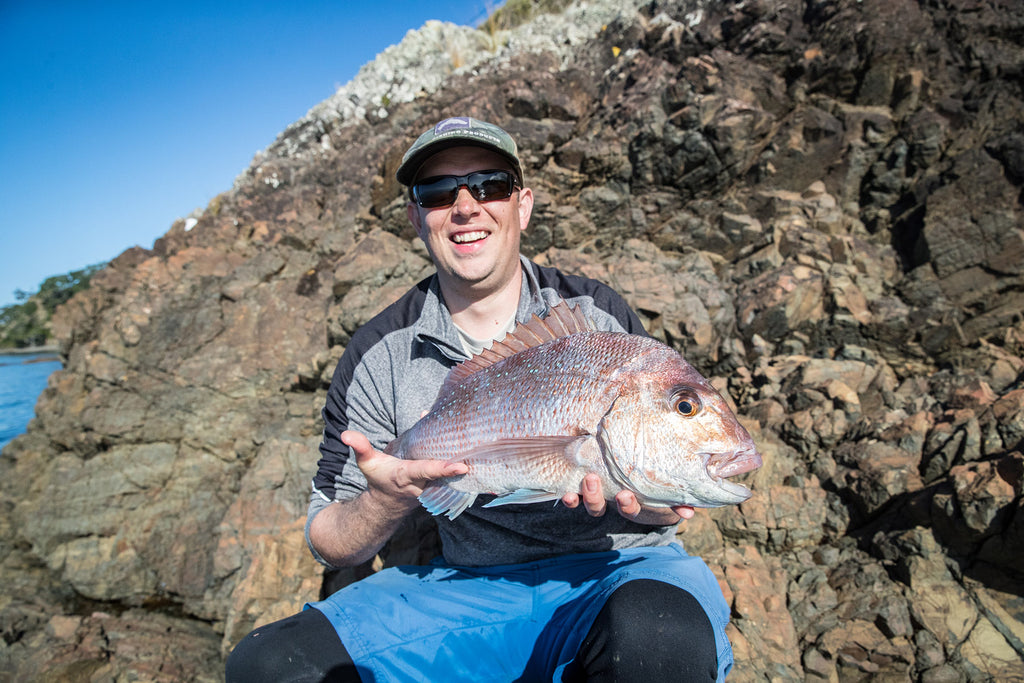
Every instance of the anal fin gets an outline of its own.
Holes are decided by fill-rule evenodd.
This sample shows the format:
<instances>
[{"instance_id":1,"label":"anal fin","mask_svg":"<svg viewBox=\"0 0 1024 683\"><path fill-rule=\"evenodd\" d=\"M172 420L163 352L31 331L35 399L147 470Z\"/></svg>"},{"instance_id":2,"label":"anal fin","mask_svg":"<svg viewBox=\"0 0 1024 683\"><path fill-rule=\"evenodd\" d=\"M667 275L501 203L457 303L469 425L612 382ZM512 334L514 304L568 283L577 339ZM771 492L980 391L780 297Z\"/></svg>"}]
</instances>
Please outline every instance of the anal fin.
<instances>
[{"instance_id":1,"label":"anal fin","mask_svg":"<svg viewBox=\"0 0 1024 683\"><path fill-rule=\"evenodd\" d=\"M495 507L512 504L526 504L544 502L561 499L564 494L561 493L531 489L520 489L498 497L482 506L486 508Z\"/></svg>"}]
</instances>

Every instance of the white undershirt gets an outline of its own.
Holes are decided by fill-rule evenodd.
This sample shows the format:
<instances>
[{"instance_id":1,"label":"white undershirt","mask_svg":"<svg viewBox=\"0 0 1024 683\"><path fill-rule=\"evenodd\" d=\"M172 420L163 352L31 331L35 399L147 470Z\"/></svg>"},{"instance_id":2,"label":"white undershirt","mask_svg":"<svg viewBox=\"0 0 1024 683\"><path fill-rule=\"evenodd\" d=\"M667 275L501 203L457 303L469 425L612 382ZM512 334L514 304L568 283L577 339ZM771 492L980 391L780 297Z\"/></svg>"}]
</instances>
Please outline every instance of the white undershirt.
<instances>
[{"instance_id":1,"label":"white undershirt","mask_svg":"<svg viewBox=\"0 0 1024 683\"><path fill-rule=\"evenodd\" d=\"M466 354L470 357L480 354L485 348L489 348L494 341L503 339L515 326L516 320L516 315L514 312L511 317L507 320L505 324L498 328L495 334L489 338L482 340L477 339L473 337L456 324L455 327L458 333L462 347Z\"/></svg>"}]
</instances>

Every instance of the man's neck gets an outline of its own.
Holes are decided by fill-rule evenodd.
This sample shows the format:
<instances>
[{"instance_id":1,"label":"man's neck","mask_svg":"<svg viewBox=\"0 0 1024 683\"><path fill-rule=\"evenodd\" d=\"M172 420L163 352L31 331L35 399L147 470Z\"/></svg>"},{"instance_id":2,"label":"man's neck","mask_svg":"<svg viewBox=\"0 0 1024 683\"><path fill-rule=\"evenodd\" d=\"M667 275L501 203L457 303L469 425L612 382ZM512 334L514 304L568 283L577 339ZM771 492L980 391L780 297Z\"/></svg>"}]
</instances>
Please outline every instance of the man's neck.
<instances>
[{"instance_id":1,"label":"man's neck","mask_svg":"<svg viewBox=\"0 0 1024 683\"><path fill-rule=\"evenodd\" d=\"M511 281L499 289L488 292L481 292L463 288L447 286L443 279L440 283L445 302L452 316L453 322L473 337L479 339L490 339L505 325L518 308L522 283L522 270L520 267Z\"/></svg>"}]
</instances>

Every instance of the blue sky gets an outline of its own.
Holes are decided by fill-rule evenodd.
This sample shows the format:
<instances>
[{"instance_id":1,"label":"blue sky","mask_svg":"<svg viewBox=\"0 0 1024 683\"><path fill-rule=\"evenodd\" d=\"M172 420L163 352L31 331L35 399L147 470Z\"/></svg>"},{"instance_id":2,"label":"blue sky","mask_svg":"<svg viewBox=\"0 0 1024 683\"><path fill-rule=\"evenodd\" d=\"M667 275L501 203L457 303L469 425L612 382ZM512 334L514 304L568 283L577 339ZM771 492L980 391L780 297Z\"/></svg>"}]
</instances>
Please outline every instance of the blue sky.
<instances>
[{"instance_id":1,"label":"blue sky","mask_svg":"<svg viewBox=\"0 0 1024 683\"><path fill-rule=\"evenodd\" d=\"M361 66L431 18L476 26L499 3L487 0L344 2L191 1L163 3L93 0L0 0L0 307L15 302L14 290L35 291L44 279L113 258L134 244L149 248L174 222L230 188L235 177L288 125L350 80Z\"/></svg>"}]
</instances>

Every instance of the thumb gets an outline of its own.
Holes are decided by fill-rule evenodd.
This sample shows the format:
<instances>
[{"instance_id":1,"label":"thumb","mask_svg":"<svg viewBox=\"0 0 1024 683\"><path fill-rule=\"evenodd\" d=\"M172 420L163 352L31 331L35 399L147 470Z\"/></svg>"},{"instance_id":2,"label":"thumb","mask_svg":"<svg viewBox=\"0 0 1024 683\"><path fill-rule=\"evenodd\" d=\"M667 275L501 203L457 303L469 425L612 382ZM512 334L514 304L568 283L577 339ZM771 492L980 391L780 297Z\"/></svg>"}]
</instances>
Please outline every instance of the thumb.
<instances>
[{"instance_id":1,"label":"thumb","mask_svg":"<svg viewBox=\"0 0 1024 683\"><path fill-rule=\"evenodd\" d=\"M683 519L691 519L695 514L695 509L690 506L673 506L671 509Z\"/></svg>"},{"instance_id":2,"label":"thumb","mask_svg":"<svg viewBox=\"0 0 1024 683\"><path fill-rule=\"evenodd\" d=\"M340 435L341 442L353 449L357 462L369 459L374 456L375 450L370 443L367 437L359 431L347 430Z\"/></svg>"}]
</instances>

